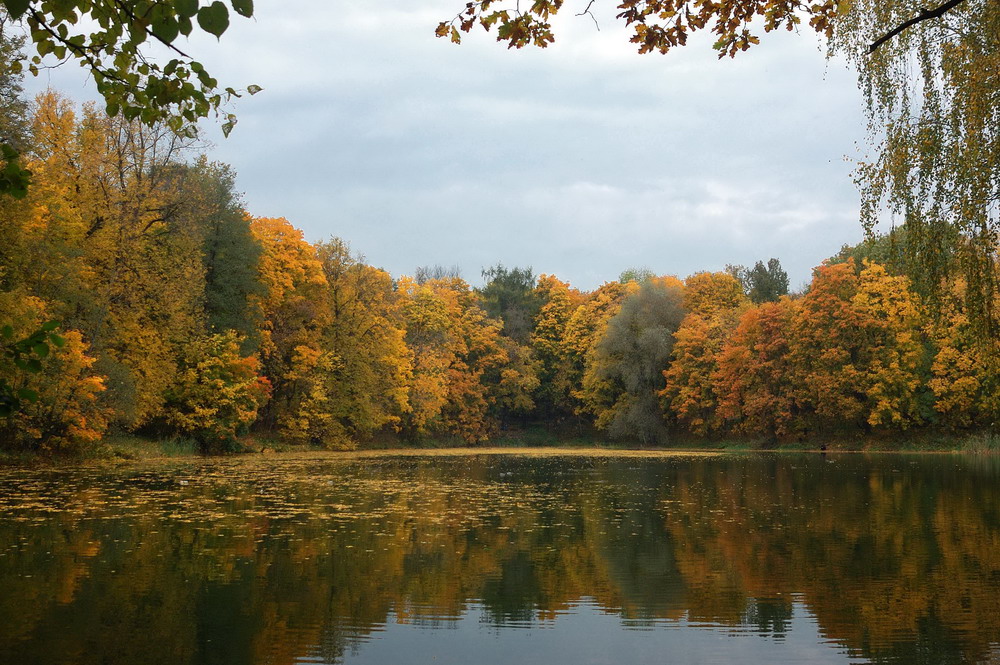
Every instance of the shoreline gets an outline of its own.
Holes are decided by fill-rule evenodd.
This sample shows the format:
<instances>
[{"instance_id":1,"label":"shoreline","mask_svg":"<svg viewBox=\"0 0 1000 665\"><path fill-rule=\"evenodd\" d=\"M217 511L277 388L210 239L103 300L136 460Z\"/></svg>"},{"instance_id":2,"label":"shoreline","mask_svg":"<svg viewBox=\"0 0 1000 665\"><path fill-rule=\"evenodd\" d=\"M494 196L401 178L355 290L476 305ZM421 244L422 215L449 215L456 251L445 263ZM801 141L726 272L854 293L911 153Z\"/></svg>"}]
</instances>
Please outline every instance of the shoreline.
<instances>
[{"instance_id":1,"label":"shoreline","mask_svg":"<svg viewBox=\"0 0 1000 665\"><path fill-rule=\"evenodd\" d=\"M524 436L520 433L480 444L455 445L455 440L441 439L427 440L411 445L392 445L398 442L383 442L379 445L346 450L340 450L285 444L280 441L250 436L238 440L243 449L219 455L203 455L191 441L171 439L165 440L130 435L109 437L101 446L84 455L63 455L52 453L0 452L0 467L42 467L81 463L123 463L160 460L227 458L291 459L304 457L356 459L395 457L451 457L469 455L520 455L534 457L561 456L674 457L705 457L736 453L797 454L951 454L992 456L1000 453L1000 434L989 432L941 434L893 439L822 440L771 445L757 441L733 439L715 441L681 440L667 446L655 446L608 441L590 437L566 437L563 441L554 435L541 442L537 436Z\"/></svg>"}]
</instances>

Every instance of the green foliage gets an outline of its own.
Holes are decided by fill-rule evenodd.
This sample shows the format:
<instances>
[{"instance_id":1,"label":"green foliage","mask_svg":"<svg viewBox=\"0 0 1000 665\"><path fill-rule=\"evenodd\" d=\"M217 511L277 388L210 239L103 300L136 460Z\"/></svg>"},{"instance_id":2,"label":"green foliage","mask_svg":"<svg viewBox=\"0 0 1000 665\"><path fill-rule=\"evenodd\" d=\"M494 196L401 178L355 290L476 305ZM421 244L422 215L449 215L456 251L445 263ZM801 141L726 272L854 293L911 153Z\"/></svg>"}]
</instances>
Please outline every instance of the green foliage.
<instances>
[{"instance_id":1,"label":"green foliage","mask_svg":"<svg viewBox=\"0 0 1000 665\"><path fill-rule=\"evenodd\" d=\"M911 271L906 262L906 227L897 227L886 233L875 233L855 245L843 245L839 252L828 258L822 263L829 264L845 263L852 261L858 273L861 269L865 260L882 265L894 275L908 275L913 272L919 276L919 271Z\"/></svg>"},{"instance_id":2,"label":"green foliage","mask_svg":"<svg viewBox=\"0 0 1000 665\"><path fill-rule=\"evenodd\" d=\"M533 322L542 304L535 293L536 279L531 268L507 268L500 263L481 272L486 284L477 290L481 304L489 317L503 320L503 334L522 344L526 344L531 334Z\"/></svg>"},{"instance_id":3,"label":"green foliage","mask_svg":"<svg viewBox=\"0 0 1000 665\"><path fill-rule=\"evenodd\" d=\"M21 51L24 41L23 37L10 35L7 24L0 20L0 154L4 163L0 171L0 195L5 194L21 199L25 198L31 179L31 171L22 165L20 151L27 145L29 133L26 120L28 116L27 103L23 96L22 81L23 77L17 65L23 57Z\"/></svg>"},{"instance_id":4,"label":"green foliage","mask_svg":"<svg viewBox=\"0 0 1000 665\"><path fill-rule=\"evenodd\" d=\"M3 143L0 147L0 154L5 162L0 172L0 194L7 194L21 200L27 195L28 187L31 182L31 171L21 166L19 153L10 145Z\"/></svg>"},{"instance_id":5,"label":"green foliage","mask_svg":"<svg viewBox=\"0 0 1000 665\"><path fill-rule=\"evenodd\" d=\"M583 394L589 408L597 416L597 425L617 438L636 438L645 443L659 443L666 439L664 416L659 405L658 394L664 387L663 370L667 368L674 343L674 335L684 318L683 287L675 278L654 278L643 283L639 290L625 298L620 310L608 323L606 331L588 356L588 364L583 382Z\"/></svg>"},{"instance_id":6,"label":"green foliage","mask_svg":"<svg viewBox=\"0 0 1000 665\"><path fill-rule=\"evenodd\" d=\"M235 175L228 165L209 163L203 158L187 174L185 187L191 189L191 198L199 197L194 221L202 226L204 235L202 250L205 274L204 302L208 330L218 333L233 329L242 337L244 352L253 352L259 344L259 322L251 304L253 297L261 295L261 285L257 278L257 265L263 250L251 232L250 223L235 191Z\"/></svg>"},{"instance_id":7,"label":"green foliage","mask_svg":"<svg viewBox=\"0 0 1000 665\"><path fill-rule=\"evenodd\" d=\"M203 66L178 47L179 38L193 35L196 26L219 38L229 26L229 7L219 0L203 5L201 0L69 0L62 2L47 0L3 0L9 16L27 28L35 53L26 63L28 71L36 75L44 65L43 59L50 55L58 60L72 60L90 71L110 117L121 115L127 120L138 120L147 125L163 122L176 132L191 136L196 133L194 122L213 113L224 116L223 131L227 136L237 121L235 116L222 110L227 102L241 94L231 88L220 89L219 83ZM150 56L151 43L166 47L174 57L162 64ZM251 0L232 0L231 7L243 17L252 17L253 7ZM13 64L13 72L20 72L25 65L19 60ZM253 94L260 89L251 85L246 91Z\"/></svg>"},{"instance_id":8,"label":"green foliage","mask_svg":"<svg viewBox=\"0 0 1000 665\"><path fill-rule=\"evenodd\" d=\"M637 268L633 267L622 271L619 276L618 281L624 284L630 282L643 283L655 277L655 273L646 267Z\"/></svg>"},{"instance_id":9,"label":"green foliage","mask_svg":"<svg viewBox=\"0 0 1000 665\"><path fill-rule=\"evenodd\" d=\"M0 327L0 349L4 358L10 362L15 372L38 374L43 370L42 362L50 353L50 344L57 348L64 347L65 339L54 332L61 323L57 321L48 321L27 336L17 339L13 325L6 324ZM24 402L35 403L38 399L38 392L26 387L16 388L17 379L13 383L6 377L0 375L0 417L9 417L21 410Z\"/></svg>"},{"instance_id":10,"label":"green foliage","mask_svg":"<svg viewBox=\"0 0 1000 665\"><path fill-rule=\"evenodd\" d=\"M788 294L789 286L789 280L786 272L781 268L780 261L775 258L770 258L766 266L762 261L757 261L753 268L746 268L740 265L732 266L727 266L727 271L740 281L746 294L752 302L759 304L765 302L775 302L782 296Z\"/></svg>"}]
</instances>

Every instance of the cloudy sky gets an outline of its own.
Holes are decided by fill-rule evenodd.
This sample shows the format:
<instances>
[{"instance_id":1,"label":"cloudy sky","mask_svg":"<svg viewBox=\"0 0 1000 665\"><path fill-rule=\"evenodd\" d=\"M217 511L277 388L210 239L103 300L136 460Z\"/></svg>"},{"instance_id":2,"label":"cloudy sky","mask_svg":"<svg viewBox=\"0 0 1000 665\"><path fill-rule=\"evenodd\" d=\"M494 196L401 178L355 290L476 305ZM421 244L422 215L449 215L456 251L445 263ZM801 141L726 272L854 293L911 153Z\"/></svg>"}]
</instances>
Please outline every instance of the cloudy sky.
<instances>
[{"instance_id":1,"label":"cloudy sky","mask_svg":"<svg viewBox=\"0 0 1000 665\"><path fill-rule=\"evenodd\" d=\"M285 216L314 241L340 235L370 262L395 274L411 274L418 265L458 265L467 279L478 284L480 269L499 262L554 274L588 290L634 266L677 276L778 256L796 287L808 279L812 267L845 244L859 241L858 196L850 176L865 141L864 121L854 75L841 61L826 59L821 42L809 32L773 34L734 60L718 60L704 37L666 55L637 55L611 6L597 21L567 13L557 24L557 44L547 49L508 50L487 33L472 33L460 47L433 36L435 26L464 7L462 0L409 2L321 0L258 0L255 20L237 18L219 43L206 35L186 45L225 86L262 85L264 92L236 102L239 124L228 140L208 121L204 131L215 144L210 156L234 166L248 211L257 216ZM65 67L28 82L32 91L49 84L80 100L94 97L93 88L75 67Z\"/></svg>"}]
</instances>

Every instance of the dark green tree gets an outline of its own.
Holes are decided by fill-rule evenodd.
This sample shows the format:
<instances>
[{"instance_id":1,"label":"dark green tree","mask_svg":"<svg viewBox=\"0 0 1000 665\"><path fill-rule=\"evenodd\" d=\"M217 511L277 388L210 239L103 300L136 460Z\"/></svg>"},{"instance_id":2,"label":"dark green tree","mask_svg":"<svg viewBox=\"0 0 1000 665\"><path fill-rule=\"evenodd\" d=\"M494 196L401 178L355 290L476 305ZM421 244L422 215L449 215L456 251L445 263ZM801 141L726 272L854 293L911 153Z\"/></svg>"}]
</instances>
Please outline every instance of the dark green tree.
<instances>
[{"instance_id":1,"label":"dark green tree","mask_svg":"<svg viewBox=\"0 0 1000 665\"><path fill-rule=\"evenodd\" d=\"M235 191L235 174L229 165L208 162L203 158L189 170L185 179L191 198L197 198L193 212L204 233L203 253L205 268L205 313L209 332L216 334L231 330L236 331L242 340L242 353L252 352L259 341L257 331L259 324L252 313L249 300L251 296L262 292L262 287L257 279L257 266L262 249L252 235L248 218Z\"/></svg>"},{"instance_id":2,"label":"dark green tree","mask_svg":"<svg viewBox=\"0 0 1000 665\"><path fill-rule=\"evenodd\" d=\"M528 344L534 321L542 304L540 297L535 291L537 280L531 268L507 268L500 263L481 272L486 284L477 290L482 307L490 317L503 320L503 335L512 339L521 344Z\"/></svg>"},{"instance_id":3,"label":"dark green tree","mask_svg":"<svg viewBox=\"0 0 1000 665\"><path fill-rule=\"evenodd\" d=\"M789 289L789 280L786 272L781 268L780 261L775 258L770 258L766 266L762 261L757 261L753 268L749 269L741 265L728 265L726 271L738 279L741 283L747 296L756 304L776 301L782 296L787 294Z\"/></svg>"}]
</instances>

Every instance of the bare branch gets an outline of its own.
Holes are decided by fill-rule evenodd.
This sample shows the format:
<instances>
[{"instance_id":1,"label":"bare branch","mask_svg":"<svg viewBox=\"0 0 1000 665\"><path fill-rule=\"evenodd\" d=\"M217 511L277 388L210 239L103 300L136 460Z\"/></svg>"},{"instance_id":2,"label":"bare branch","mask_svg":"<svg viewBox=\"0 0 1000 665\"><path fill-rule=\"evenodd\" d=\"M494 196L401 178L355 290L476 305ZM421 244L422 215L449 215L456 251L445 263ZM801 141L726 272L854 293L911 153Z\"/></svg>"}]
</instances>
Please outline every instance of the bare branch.
<instances>
[{"instance_id":1,"label":"bare branch","mask_svg":"<svg viewBox=\"0 0 1000 665\"><path fill-rule=\"evenodd\" d=\"M589 15L593 20L598 31L600 31L600 26L596 18L590 9L596 0L589 0L589 1L585 9L581 12L576 15L578 16Z\"/></svg>"}]
</instances>

